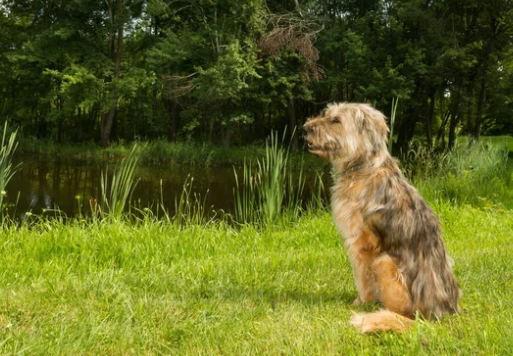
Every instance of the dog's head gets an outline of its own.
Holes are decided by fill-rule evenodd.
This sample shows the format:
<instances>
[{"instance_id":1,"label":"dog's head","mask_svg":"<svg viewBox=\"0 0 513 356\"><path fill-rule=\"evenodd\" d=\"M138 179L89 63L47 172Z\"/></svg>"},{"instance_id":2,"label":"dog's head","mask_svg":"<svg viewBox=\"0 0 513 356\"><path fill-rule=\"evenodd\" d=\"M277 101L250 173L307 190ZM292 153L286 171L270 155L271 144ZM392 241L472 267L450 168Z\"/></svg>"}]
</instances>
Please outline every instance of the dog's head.
<instances>
[{"instance_id":1,"label":"dog's head","mask_svg":"<svg viewBox=\"0 0 513 356\"><path fill-rule=\"evenodd\" d=\"M388 128L383 114L366 104L342 103L328 105L327 109L319 116L308 119L303 128L305 132L304 137L308 144L309 151L314 154L330 161L350 161L365 160L387 152L387 140Z\"/></svg>"}]
</instances>

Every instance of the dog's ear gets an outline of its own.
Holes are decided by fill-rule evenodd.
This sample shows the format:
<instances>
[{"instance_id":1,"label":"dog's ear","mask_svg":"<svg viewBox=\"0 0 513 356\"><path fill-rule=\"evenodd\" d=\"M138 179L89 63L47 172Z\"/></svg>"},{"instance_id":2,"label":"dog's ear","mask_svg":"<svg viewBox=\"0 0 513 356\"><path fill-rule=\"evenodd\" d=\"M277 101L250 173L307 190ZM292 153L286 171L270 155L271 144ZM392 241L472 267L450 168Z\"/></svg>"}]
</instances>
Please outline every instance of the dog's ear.
<instances>
[{"instance_id":1,"label":"dog's ear","mask_svg":"<svg viewBox=\"0 0 513 356\"><path fill-rule=\"evenodd\" d=\"M357 108L354 116L355 122L359 133L363 133L367 127L368 124L367 121L365 113L359 108Z\"/></svg>"}]
</instances>

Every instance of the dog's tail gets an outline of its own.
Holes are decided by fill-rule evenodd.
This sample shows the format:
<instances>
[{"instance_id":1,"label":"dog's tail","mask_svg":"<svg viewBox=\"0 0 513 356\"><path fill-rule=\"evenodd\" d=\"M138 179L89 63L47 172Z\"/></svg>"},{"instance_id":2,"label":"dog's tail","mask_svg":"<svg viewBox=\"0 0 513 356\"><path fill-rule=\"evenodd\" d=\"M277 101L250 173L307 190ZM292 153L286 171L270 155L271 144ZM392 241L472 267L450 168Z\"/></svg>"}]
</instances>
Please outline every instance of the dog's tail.
<instances>
[{"instance_id":1,"label":"dog's tail","mask_svg":"<svg viewBox=\"0 0 513 356\"><path fill-rule=\"evenodd\" d=\"M388 310L382 310L374 313L364 314L353 313L350 323L355 327L365 333L370 333L382 331L390 331L403 332L413 327L413 320L407 317Z\"/></svg>"}]
</instances>

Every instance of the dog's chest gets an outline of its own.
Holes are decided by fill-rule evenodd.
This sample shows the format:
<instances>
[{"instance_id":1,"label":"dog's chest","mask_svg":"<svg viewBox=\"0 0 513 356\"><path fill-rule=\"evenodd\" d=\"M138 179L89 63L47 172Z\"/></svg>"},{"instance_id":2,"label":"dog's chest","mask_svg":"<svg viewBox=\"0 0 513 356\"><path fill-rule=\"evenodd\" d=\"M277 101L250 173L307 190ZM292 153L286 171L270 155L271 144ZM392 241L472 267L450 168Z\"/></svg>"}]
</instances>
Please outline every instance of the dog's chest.
<instances>
[{"instance_id":1,"label":"dog's chest","mask_svg":"<svg viewBox=\"0 0 513 356\"><path fill-rule=\"evenodd\" d=\"M335 224L347 243L351 244L351 242L358 238L363 226L362 212L364 208L363 204L364 200L358 198L360 194L354 194L354 186L349 182L339 183L333 186L331 197L331 204L333 219Z\"/></svg>"}]
</instances>

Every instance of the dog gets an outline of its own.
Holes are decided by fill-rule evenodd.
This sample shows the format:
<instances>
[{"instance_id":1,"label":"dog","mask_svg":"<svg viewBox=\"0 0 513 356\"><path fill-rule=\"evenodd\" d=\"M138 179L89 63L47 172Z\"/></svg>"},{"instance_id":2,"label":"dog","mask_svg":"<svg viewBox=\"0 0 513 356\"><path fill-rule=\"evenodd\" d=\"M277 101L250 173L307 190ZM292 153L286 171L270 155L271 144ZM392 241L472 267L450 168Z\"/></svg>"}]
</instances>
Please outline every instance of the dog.
<instances>
[{"instance_id":1,"label":"dog","mask_svg":"<svg viewBox=\"0 0 513 356\"><path fill-rule=\"evenodd\" d=\"M447 315L461 312L458 302L461 296L460 286L452 270L453 261L446 252L439 218L425 202L415 188L409 184L401 172L396 161L388 152L387 145L389 131L384 115L369 105L358 103L329 104L321 115L308 119L303 127L305 140L311 153L329 161L332 165L333 186L331 190L331 205L334 222L342 235L353 269L358 295L353 304L380 302L385 309L374 313L366 314L353 314L350 323L365 333L390 330L403 331L413 327L413 320L417 314L428 320L437 319Z\"/></svg>"}]
</instances>

